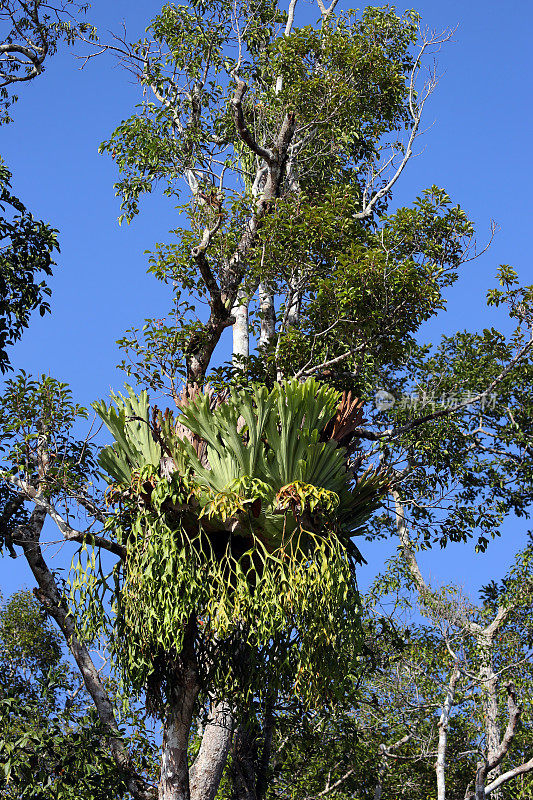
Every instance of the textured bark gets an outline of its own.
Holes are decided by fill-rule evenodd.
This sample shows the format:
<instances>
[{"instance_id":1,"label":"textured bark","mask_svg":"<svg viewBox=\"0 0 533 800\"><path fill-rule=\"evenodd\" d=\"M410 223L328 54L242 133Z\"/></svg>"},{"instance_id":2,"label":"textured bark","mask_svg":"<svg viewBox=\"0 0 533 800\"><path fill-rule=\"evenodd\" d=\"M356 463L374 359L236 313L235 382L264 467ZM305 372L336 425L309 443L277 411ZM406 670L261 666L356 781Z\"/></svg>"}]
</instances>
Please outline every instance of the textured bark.
<instances>
[{"instance_id":1,"label":"textured bark","mask_svg":"<svg viewBox=\"0 0 533 800\"><path fill-rule=\"evenodd\" d=\"M493 752L490 761L488 757L478 763L475 781L475 800L484 800L487 796L485 789L488 774L494 774L495 769L500 765L510 748L516 733L520 719L521 711L517 703L515 689L513 683L508 683L506 687L508 698L508 723L503 738L498 744L496 748ZM493 783L492 791L499 788L501 784L497 778Z\"/></svg>"},{"instance_id":2,"label":"textured bark","mask_svg":"<svg viewBox=\"0 0 533 800\"><path fill-rule=\"evenodd\" d=\"M176 667L175 686L164 723L161 765L158 800L190 800L188 754L189 736L199 689L198 674L194 648L194 623L191 621L186 632L179 667Z\"/></svg>"},{"instance_id":3,"label":"textured bark","mask_svg":"<svg viewBox=\"0 0 533 800\"><path fill-rule=\"evenodd\" d=\"M271 342L275 335L275 327L276 323L273 294L264 283L260 283L259 288L260 316L261 317L260 328L259 349L263 348Z\"/></svg>"},{"instance_id":4,"label":"textured bark","mask_svg":"<svg viewBox=\"0 0 533 800\"><path fill-rule=\"evenodd\" d=\"M501 741L501 731L499 721L498 690L498 678L495 673L492 661L492 638L487 644L483 651L484 661L480 672L480 676L485 697L484 702L485 724L487 748L487 762L494 763ZM501 771L499 764L487 774L486 780L491 781L498 777ZM498 798L500 794L498 789L493 796Z\"/></svg>"},{"instance_id":5,"label":"textured bark","mask_svg":"<svg viewBox=\"0 0 533 800\"><path fill-rule=\"evenodd\" d=\"M203 734L199 753L190 771L190 794L191 800L213 800L217 792L230 748L233 730L233 717L231 709L227 703L223 701L216 704L211 710Z\"/></svg>"},{"instance_id":6,"label":"textured bark","mask_svg":"<svg viewBox=\"0 0 533 800\"><path fill-rule=\"evenodd\" d=\"M174 713L171 712L164 726L159 789L159 800L189 800L188 742L190 726L190 720L185 719L180 712Z\"/></svg>"},{"instance_id":7,"label":"textured bark","mask_svg":"<svg viewBox=\"0 0 533 800\"><path fill-rule=\"evenodd\" d=\"M300 292L298 290L298 285L300 282L300 275L298 271L293 277L291 281L291 290L288 308L287 321L288 326L295 327L299 325L300 318L301 298Z\"/></svg>"},{"instance_id":8,"label":"textured bark","mask_svg":"<svg viewBox=\"0 0 533 800\"><path fill-rule=\"evenodd\" d=\"M239 290L237 300L232 311L232 315L235 320L233 327L233 359L234 365L238 367L242 363L242 359L248 358L249 354L249 338L248 315L248 300L243 291Z\"/></svg>"},{"instance_id":9,"label":"textured bark","mask_svg":"<svg viewBox=\"0 0 533 800\"><path fill-rule=\"evenodd\" d=\"M493 796L493 792L501 786L510 781L515 779L515 778L533 771L533 758L528 761L498 776L499 777L485 787L485 797L488 798Z\"/></svg>"}]
</instances>

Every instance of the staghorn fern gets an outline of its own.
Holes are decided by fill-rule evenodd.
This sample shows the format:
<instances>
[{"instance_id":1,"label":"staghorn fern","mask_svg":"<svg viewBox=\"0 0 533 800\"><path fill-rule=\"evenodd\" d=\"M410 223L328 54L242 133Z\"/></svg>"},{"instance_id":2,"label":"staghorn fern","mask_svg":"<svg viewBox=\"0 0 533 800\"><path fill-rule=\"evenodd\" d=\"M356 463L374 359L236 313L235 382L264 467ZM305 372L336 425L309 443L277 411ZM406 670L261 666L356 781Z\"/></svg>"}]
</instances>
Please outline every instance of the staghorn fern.
<instances>
[{"instance_id":1,"label":"staghorn fern","mask_svg":"<svg viewBox=\"0 0 533 800\"><path fill-rule=\"evenodd\" d=\"M358 597L353 568L360 555L351 540L377 506L385 489L385 480L367 472L356 482L347 468L347 451L329 438L326 429L337 413L341 394L311 379L305 382L284 381L269 391L261 385L234 392L214 409L212 395L203 392L183 406L177 421L159 416L159 429L151 428L147 394L114 395L116 410L101 403L95 407L115 438L114 445L103 450L100 462L116 485L128 514L117 513L113 528L127 547L126 565L117 571L116 612L114 646L126 680L138 691L151 682L155 671L181 650L185 628L193 615L199 627L197 645L200 668L210 672L206 679L228 696L246 683L251 693L262 693L261 669L247 669L244 678L230 643L246 638L249 657L275 666L280 680L289 680L304 703L327 696L350 680L351 670L356 670L362 645ZM186 428L205 444L207 463L190 441L176 433ZM173 456L174 473L162 468L162 451ZM142 490L135 476L142 474Z\"/></svg>"},{"instance_id":2,"label":"staghorn fern","mask_svg":"<svg viewBox=\"0 0 533 800\"><path fill-rule=\"evenodd\" d=\"M368 472L355 483L346 465L346 452L333 441L321 441L320 435L336 412L341 397L336 390L310 379L303 383L293 380L277 384L270 393L264 386L254 386L251 391L231 392L226 402L212 410L209 395L202 394L183 407L179 421L207 443L208 468L202 465L194 449L187 440L174 441L176 459L180 453L193 469L196 480L214 495L221 495L237 488L250 490L243 495L248 500L261 500L261 515L250 522L257 529L263 529L272 544L280 545L282 533L287 530L287 518L278 513L276 498L292 485L298 483L303 503L302 487L307 486L310 497L317 488L338 497L333 521L342 533L346 543L351 535L357 534L379 502L384 480Z\"/></svg>"},{"instance_id":3,"label":"staghorn fern","mask_svg":"<svg viewBox=\"0 0 533 800\"><path fill-rule=\"evenodd\" d=\"M123 484L129 484L132 479L132 473L148 465L158 467L161 460L161 447L154 439L150 429L149 418L150 408L147 392L144 390L137 396L131 386L126 385L127 396L111 393L117 409L109 405L109 409L103 401L92 404L94 409L103 421L115 439L114 445L103 447L99 457L100 464L113 481Z\"/></svg>"}]
</instances>

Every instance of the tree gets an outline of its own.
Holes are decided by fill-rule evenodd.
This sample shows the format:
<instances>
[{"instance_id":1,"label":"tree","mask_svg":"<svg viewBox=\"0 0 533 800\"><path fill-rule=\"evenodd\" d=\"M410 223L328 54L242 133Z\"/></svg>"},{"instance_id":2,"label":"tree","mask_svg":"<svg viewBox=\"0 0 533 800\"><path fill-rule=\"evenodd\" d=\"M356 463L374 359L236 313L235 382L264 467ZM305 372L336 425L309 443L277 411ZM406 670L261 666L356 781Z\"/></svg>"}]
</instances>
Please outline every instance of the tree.
<instances>
[{"instance_id":1,"label":"tree","mask_svg":"<svg viewBox=\"0 0 533 800\"><path fill-rule=\"evenodd\" d=\"M433 72L420 87L424 58L448 37L419 38L418 17L413 11L401 17L388 8L336 15L319 1L319 25L295 27L296 0L284 12L271 0L232 4L194 0L187 6L165 5L141 42L109 45L138 77L143 91L142 107L101 146L118 162L124 219L133 220L143 195L160 183L171 198L185 177L189 197L180 209L188 217L175 242L159 246L151 258L151 272L174 289L170 320L149 321L124 337L125 369L142 387L97 408L115 438L99 459L112 484L104 496L89 440L76 440L74 424L85 416L64 385L49 378L37 382L24 375L10 381L2 408L3 478L22 521L12 526L5 545L21 548L35 577L41 602L62 631L92 698L118 770L134 799L214 799L231 746L232 791L237 798L264 798L274 731L280 707L291 697L298 709L351 702L346 693L371 664L360 619L355 570L358 553L350 538L362 524L371 536L390 529L394 515L365 518L394 491L431 543L481 534L481 547L506 512L525 513L530 496L531 288L521 289L506 269L490 302L507 303L518 328L509 340L494 331L453 337L434 350L416 344L420 325L444 307L444 293L474 251L472 223L441 189L432 186L409 207L388 214L391 192L410 159L425 103L436 83ZM91 658L88 642L102 631L112 637L127 692L141 693L164 726L159 786L131 757L118 727L117 709ZM67 540L80 546L70 605L45 560L39 537L48 514ZM447 396L429 410L404 402L416 385L427 393L438 380ZM233 327L233 362L220 366L215 355L227 327ZM178 411L161 413L147 399L146 388L172 398ZM196 714L203 734L194 761L189 767L188 746ZM73 511L87 513L87 526L74 527ZM106 558L117 558L111 581ZM386 402L371 406L377 388ZM316 645L324 645L323 665Z\"/></svg>"},{"instance_id":2,"label":"tree","mask_svg":"<svg viewBox=\"0 0 533 800\"><path fill-rule=\"evenodd\" d=\"M303 798L403 798L415 800L421 796L441 800L529 797L531 790L532 711L530 690L532 663L530 621L531 599L531 542L521 554L501 584L492 583L482 590L482 603L472 604L456 586L432 587L422 577L409 534L401 522L402 548L377 578L365 599L377 666L353 692L353 706L333 713L314 713L301 717L287 709L280 715L269 796ZM392 606L387 638L374 635L384 612L388 618L387 606Z\"/></svg>"},{"instance_id":3,"label":"tree","mask_svg":"<svg viewBox=\"0 0 533 800\"><path fill-rule=\"evenodd\" d=\"M124 797L125 785L109 757L102 728L90 704L79 676L63 657L63 639L44 617L42 606L30 592L18 592L2 605L0 613L0 660L2 671L0 682L0 764L2 768L0 796L6 800L13 798L71 798L107 800ZM146 740L143 745L147 755L151 752Z\"/></svg>"},{"instance_id":4,"label":"tree","mask_svg":"<svg viewBox=\"0 0 533 800\"><path fill-rule=\"evenodd\" d=\"M7 348L20 338L29 321L30 313L37 308L42 316L51 309L47 298L52 294L44 280L39 280L43 276L52 276L53 256L54 251L59 249L56 236L57 232L45 223L35 220L20 201L11 194L11 173L1 164L0 169L0 178L2 185L0 202L3 211L13 212L12 216L0 219L0 234L3 245L0 260L0 372L5 373L10 366Z\"/></svg>"}]
</instances>

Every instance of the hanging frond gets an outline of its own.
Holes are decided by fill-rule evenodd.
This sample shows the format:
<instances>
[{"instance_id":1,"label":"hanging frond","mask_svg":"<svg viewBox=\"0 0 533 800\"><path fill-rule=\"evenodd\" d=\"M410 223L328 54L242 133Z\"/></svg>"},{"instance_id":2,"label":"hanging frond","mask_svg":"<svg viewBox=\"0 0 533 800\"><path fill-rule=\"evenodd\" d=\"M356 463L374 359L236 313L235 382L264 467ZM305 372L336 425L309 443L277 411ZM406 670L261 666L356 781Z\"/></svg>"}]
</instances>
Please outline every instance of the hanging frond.
<instances>
[{"instance_id":1,"label":"hanging frond","mask_svg":"<svg viewBox=\"0 0 533 800\"><path fill-rule=\"evenodd\" d=\"M127 560L116 596L117 654L127 677L137 689L145 685L163 653L180 653L184 632L192 617L198 621L200 662L216 667L225 692L230 692L238 671L235 660L224 660L221 653L237 636L256 657L272 659L281 638L288 648L278 669L298 676L298 692L302 698L326 694L338 672L338 658L356 658L360 650L359 606L353 566L361 559L351 537L362 530L387 488L384 478L368 471L356 481L348 467L347 451L339 443L360 423L361 403L311 379L301 383L293 379L277 384L270 392L264 385L230 393L218 404L210 392L200 392L181 404L179 417L159 414L156 424L151 424L147 395L114 396L116 410L99 403L95 408L114 435L115 443L103 451L101 461L130 511L116 517L116 531L127 548ZM248 669L251 691L262 690ZM200 657L216 645L217 659Z\"/></svg>"}]
</instances>

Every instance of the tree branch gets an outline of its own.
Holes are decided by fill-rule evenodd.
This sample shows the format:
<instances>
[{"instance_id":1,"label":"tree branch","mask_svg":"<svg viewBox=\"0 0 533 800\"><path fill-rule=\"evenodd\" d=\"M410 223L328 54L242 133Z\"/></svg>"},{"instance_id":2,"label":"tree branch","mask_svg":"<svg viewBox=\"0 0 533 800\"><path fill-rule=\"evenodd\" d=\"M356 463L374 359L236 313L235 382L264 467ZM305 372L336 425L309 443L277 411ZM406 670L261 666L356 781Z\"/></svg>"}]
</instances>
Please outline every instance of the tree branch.
<instances>
[{"instance_id":1,"label":"tree branch","mask_svg":"<svg viewBox=\"0 0 533 800\"><path fill-rule=\"evenodd\" d=\"M322 0L317 0L318 5L323 19L325 21L334 10L339 0L332 0L329 7L327 9Z\"/></svg>"},{"instance_id":2,"label":"tree branch","mask_svg":"<svg viewBox=\"0 0 533 800\"><path fill-rule=\"evenodd\" d=\"M490 384L486 389L474 396L449 408L445 408L423 416L413 420L403 425L393 428L387 430L382 433L376 433L363 429L359 429L355 432L359 437L375 441L386 439L391 439L402 434L407 433L423 424L455 413L486 398L505 378L512 370L524 357L533 346L533 331L532 329L529 341L520 349L502 371Z\"/></svg>"},{"instance_id":3,"label":"tree branch","mask_svg":"<svg viewBox=\"0 0 533 800\"><path fill-rule=\"evenodd\" d=\"M234 119L237 132L239 137L257 156L265 161L270 166L274 159L273 153L269 150L264 148L256 142L246 124L242 108L242 100L248 88L247 83L236 77L236 86L235 93L231 101L234 112Z\"/></svg>"},{"instance_id":4,"label":"tree branch","mask_svg":"<svg viewBox=\"0 0 533 800\"><path fill-rule=\"evenodd\" d=\"M425 90L419 103L415 105L416 90L415 85L415 80L419 70L422 57L427 49L432 46L441 44L451 37L449 33L439 38L433 36L422 43L411 72L409 83L409 111L412 122L409 138L401 161L395 172L385 185L377 191L367 201L367 195L377 180L383 172L384 168L373 174L363 194L363 210L354 214L354 219L366 219L371 215L377 202L384 196L389 193L401 175L412 155L412 148L414 141L417 136L424 106L428 98L433 91L437 83L436 78L433 74L426 85ZM322 0L317 0L323 14L329 14L335 3L326 11ZM391 163L392 159L387 163Z\"/></svg>"},{"instance_id":5,"label":"tree branch","mask_svg":"<svg viewBox=\"0 0 533 800\"><path fill-rule=\"evenodd\" d=\"M116 555L122 559L126 558L126 548L119 544L89 531L81 531L71 527L53 505L47 500L33 487L29 484L11 475L3 474L2 477L10 483L18 488L21 493L29 500L34 503L37 508L50 516L56 524L66 541L73 541L81 543L89 543Z\"/></svg>"},{"instance_id":6,"label":"tree branch","mask_svg":"<svg viewBox=\"0 0 533 800\"><path fill-rule=\"evenodd\" d=\"M487 797L494 791L504 784L519 776L533 771L533 757L530 760L517 767L499 775L498 777L485 787L485 796Z\"/></svg>"},{"instance_id":7,"label":"tree branch","mask_svg":"<svg viewBox=\"0 0 533 800\"><path fill-rule=\"evenodd\" d=\"M486 759L478 763L475 781L475 800L485 800L487 794L485 784L487 774L499 765L508 752L515 736L520 719L521 714L521 710L516 701L516 694L514 685L511 682L506 685L508 696L508 709L509 719L503 739L490 760ZM492 791L496 788L495 784L501 785L500 779L504 776L498 776L492 783Z\"/></svg>"},{"instance_id":8,"label":"tree branch","mask_svg":"<svg viewBox=\"0 0 533 800\"><path fill-rule=\"evenodd\" d=\"M403 555L420 596L429 608L436 609L439 615L448 622L453 625L459 622L462 628L471 634L478 635L483 632L483 628L471 620L457 608L452 611L434 594L424 580L414 552L413 544L409 535L405 519L403 505L398 492L394 489L390 489L395 505L396 525Z\"/></svg>"}]
</instances>

